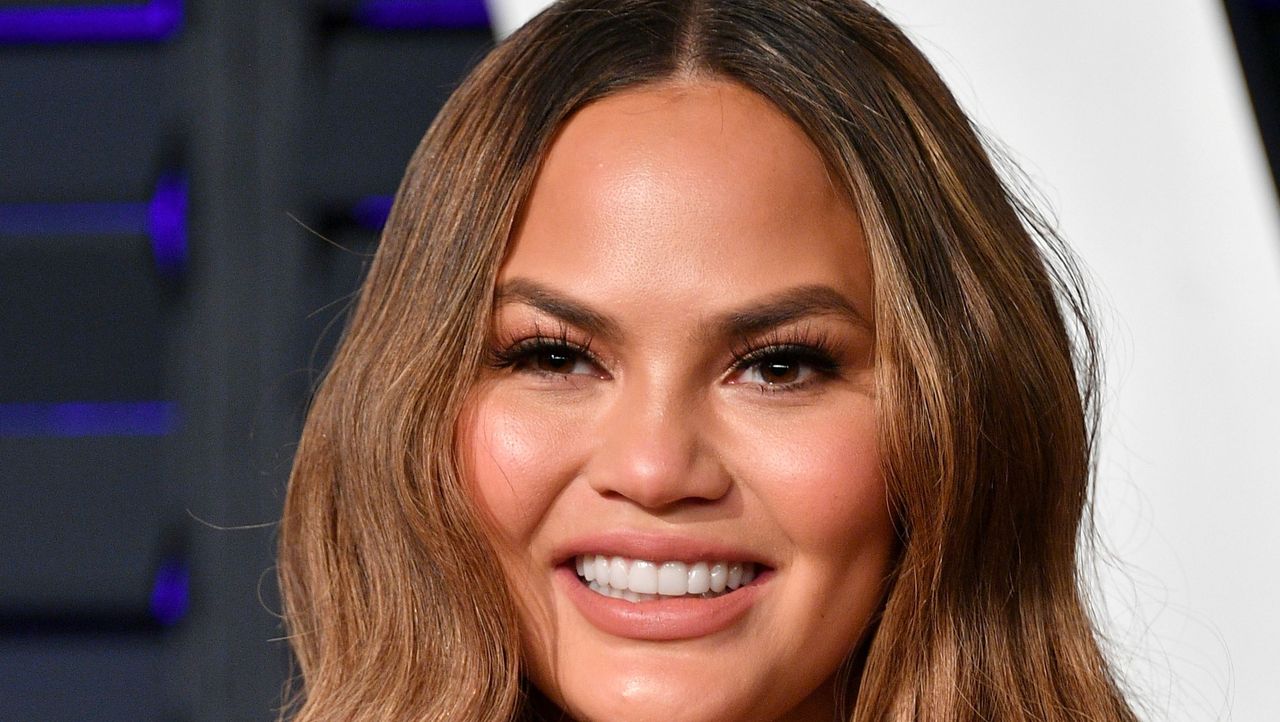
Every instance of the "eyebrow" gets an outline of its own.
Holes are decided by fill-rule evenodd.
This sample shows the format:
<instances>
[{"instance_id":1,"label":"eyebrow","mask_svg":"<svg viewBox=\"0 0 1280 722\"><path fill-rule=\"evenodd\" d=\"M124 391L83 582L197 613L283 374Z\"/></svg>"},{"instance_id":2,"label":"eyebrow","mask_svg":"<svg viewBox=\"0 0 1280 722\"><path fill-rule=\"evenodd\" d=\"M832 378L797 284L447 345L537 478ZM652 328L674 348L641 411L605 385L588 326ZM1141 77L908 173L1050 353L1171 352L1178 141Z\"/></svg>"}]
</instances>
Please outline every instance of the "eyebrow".
<instances>
[{"instance_id":1,"label":"eyebrow","mask_svg":"<svg viewBox=\"0 0 1280 722\"><path fill-rule=\"evenodd\" d=\"M729 336L752 336L809 316L835 315L867 331L873 331L874 327L852 302L832 287L819 283L790 288L752 302L747 306L718 315L709 322L712 332ZM496 295L495 308L515 303L524 303L593 335L609 340L617 340L622 336L620 324L610 317L531 279L517 278L501 284Z\"/></svg>"},{"instance_id":2,"label":"eyebrow","mask_svg":"<svg viewBox=\"0 0 1280 722\"><path fill-rule=\"evenodd\" d=\"M722 328L729 334L739 336L751 336L809 316L828 315L838 316L868 331L874 330L872 326L854 304L843 295L828 285L813 284L791 288L772 295L751 304L749 308L731 311L719 317L714 325Z\"/></svg>"},{"instance_id":3,"label":"eyebrow","mask_svg":"<svg viewBox=\"0 0 1280 722\"><path fill-rule=\"evenodd\" d=\"M619 324L609 317L593 310L588 306L558 293L548 287L529 279L516 278L500 285L496 294L495 309L514 303L524 303L594 335L610 340L617 340L621 336Z\"/></svg>"}]
</instances>

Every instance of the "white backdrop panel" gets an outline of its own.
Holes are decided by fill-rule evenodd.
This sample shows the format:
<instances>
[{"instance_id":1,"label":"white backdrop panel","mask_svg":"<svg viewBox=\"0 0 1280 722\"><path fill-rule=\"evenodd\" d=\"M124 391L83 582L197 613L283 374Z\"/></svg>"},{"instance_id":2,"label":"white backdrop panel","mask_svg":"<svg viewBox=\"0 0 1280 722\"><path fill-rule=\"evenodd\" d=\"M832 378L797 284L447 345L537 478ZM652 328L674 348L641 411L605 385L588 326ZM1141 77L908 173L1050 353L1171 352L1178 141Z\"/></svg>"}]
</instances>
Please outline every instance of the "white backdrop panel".
<instances>
[{"instance_id":1,"label":"white backdrop panel","mask_svg":"<svg viewBox=\"0 0 1280 722\"><path fill-rule=\"evenodd\" d=\"M1275 612L1280 603L1280 378L1280 233L1275 198L1224 12L1216 0L1009 2L1005 0L886 0L881 6L918 40L978 122L1007 147L1048 198L1065 234L1093 274L1103 325L1108 377L1098 503L1100 534L1120 562L1101 571L1101 588L1122 667L1156 719L1266 721L1280 712L1280 621Z\"/></svg>"}]
</instances>

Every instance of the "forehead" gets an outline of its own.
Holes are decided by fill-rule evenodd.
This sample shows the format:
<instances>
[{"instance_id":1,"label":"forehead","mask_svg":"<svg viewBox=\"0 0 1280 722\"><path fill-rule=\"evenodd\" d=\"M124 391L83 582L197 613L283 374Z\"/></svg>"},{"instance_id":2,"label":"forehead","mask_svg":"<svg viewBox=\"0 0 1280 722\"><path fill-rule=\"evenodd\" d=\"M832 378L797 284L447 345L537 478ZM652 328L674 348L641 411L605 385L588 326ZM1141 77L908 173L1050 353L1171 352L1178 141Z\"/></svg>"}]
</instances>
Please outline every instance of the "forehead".
<instances>
[{"instance_id":1,"label":"forehead","mask_svg":"<svg viewBox=\"0 0 1280 722\"><path fill-rule=\"evenodd\" d=\"M767 100L737 83L699 80L631 89L589 104L563 126L543 163L502 271L503 278L528 277L568 287L578 296L623 299L642 292L653 304L668 297L678 305L690 298L736 300L797 285L827 284L843 292L870 318L871 279L860 224L845 193L832 183L818 150L801 129Z\"/></svg>"}]
</instances>

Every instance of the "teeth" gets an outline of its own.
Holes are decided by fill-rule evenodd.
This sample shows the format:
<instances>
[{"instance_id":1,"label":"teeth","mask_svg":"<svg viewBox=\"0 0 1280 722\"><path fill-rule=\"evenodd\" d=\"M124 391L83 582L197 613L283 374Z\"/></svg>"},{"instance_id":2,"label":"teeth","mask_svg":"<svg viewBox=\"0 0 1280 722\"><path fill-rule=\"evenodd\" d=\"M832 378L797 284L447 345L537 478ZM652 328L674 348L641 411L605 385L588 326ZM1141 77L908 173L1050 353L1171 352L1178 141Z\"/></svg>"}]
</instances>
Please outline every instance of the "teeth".
<instances>
[{"instance_id":1,"label":"teeth","mask_svg":"<svg viewBox=\"0 0 1280 722\"><path fill-rule=\"evenodd\" d=\"M629 566L626 560L621 557L615 556L610 560L610 566L609 585L614 588L624 590L628 589L629 570Z\"/></svg>"},{"instance_id":2,"label":"teeth","mask_svg":"<svg viewBox=\"0 0 1280 722\"><path fill-rule=\"evenodd\" d=\"M688 566L681 562L672 561L663 563L659 569L658 582L658 594L666 596L680 596L688 593Z\"/></svg>"},{"instance_id":3,"label":"teeth","mask_svg":"<svg viewBox=\"0 0 1280 722\"><path fill-rule=\"evenodd\" d=\"M689 563L677 561L657 562L618 556L580 555L575 560L575 570L591 590L606 596L637 602L666 597L693 595L705 597L717 596L750 583L755 578L757 570L754 562L704 561Z\"/></svg>"},{"instance_id":4,"label":"teeth","mask_svg":"<svg viewBox=\"0 0 1280 722\"><path fill-rule=\"evenodd\" d=\"M658 567L652 562L644 560L636 560L631 563L628 581L628 589L634 592L648 594L657 594L659 587L659 574Z\"/></svg>"},{"instance_id":5,"label":"teeth","mask_svg":"<svg viewBox=\"0 0 1280 722\"><path fill-rule=\"evenodd\" d=\"M602 585L595 581L591 581L588 586L591 590L596 592L605 596L622 599L633 602L640 602L653 600L659 597L653 594L642 594L627 590L619 590L607 585Z\"/></svg>"},{"instance_id":6,"label":"teeth","mask_svg":"<svg viewBox=\"0 0 1280 722\"><path fill-rule=\"evenodd\" d=\"M709 565L704 562L697 562L689 568L687 582L687 593L692 594L701 594L707 592L710 588Z\"/></svg>"},{"instance_id":7,"label":"teeth","mask_svg":"<svg viewBox=\"0 0 1280 722\"><path fill-rule=\"evenodd\" d=\"M710 591L718 593L724 591L727 585L727 581L728 565L723 562L717 562L712 564L709 570L709 579Z\"/></svg>"}]
</instances>

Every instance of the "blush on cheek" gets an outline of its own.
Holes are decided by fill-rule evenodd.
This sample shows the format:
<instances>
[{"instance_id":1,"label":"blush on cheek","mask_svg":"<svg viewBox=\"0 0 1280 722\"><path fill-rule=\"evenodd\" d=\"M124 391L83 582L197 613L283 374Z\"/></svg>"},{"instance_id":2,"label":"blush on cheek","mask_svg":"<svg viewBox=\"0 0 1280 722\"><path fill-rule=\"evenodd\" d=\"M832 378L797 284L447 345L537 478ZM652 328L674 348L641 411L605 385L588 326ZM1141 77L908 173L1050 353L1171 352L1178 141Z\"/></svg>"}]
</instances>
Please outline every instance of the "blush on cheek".
<instances>
[{"instance_id":1,"label":"blush on cheek","mask_svg":"<svg viewBox=\"0 0 1280 722\"><path fill-rule=\"evenodd\" d=\"M760 433L748 435L757 443L740 446L737 468L744 483L754 488L767 499L766 508L792 540L803 546L833 544L839 547L853 533L874 535L890 526L886 493L877 445L874 415L856 407L841 414L798 420L793 424L778 424L769 429L769 443L759 443Z\"/></svg>"},{"instance_id":2,"label":"blush on cheek","mask_svg":"<svg viewBox=\"0 0 1280 722\"><path fill-rule=\"evenodd\" d=\"M520 399L505 398L501 392L476 393L458 429L459 458L464 460L464 480L480 514L487 520L498 557L521 618L520 632L525 650L550 650L554 639L554 614L545 576L532 561L534 536L567 482L573 478L569 461L573 426L537 404L522 403ZM536 677L544 679L548 676L541 653L528 655Z\"/></svg>"},{"instance_id":3,"label":"blush on cheek","mask_svg":"<svg viewBox=\"0 0 1280 722\"><path fill-rule=\"evenodd\" d=\"M461 457L465 459L467 482L479 505L506 538L515 542L528 539L563 485L571 476L567 455L572 439L565 426L541 410L503 401L496 393L477 399L460 435Z\"/></svg>"},{"instance_id":4,"label":"blush on cheek","mask_svg":"<svg viewBox=\"0 0 1280 722\"><path fill-rule=\"evenodd\" d=\"M833 434L833 438L815 439L807 481L812 484L818 498L812 500L818 519L829 523L836 528L879 528L888 518L886 493L874 431L858 431Z\"/></svg>"}]
</instances>

